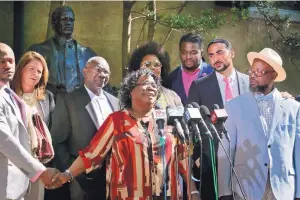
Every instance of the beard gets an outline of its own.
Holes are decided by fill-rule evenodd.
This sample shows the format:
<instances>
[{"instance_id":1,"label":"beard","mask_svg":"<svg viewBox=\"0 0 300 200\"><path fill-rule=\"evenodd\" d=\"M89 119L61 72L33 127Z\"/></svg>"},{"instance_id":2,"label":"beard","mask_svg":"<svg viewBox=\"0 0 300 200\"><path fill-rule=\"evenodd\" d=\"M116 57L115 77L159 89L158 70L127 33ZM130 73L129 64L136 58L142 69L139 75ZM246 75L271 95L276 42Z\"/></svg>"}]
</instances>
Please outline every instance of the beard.
<instances>
[{"instance_id":1,"label":"beard","mask_svg":"<svg viewBox=\"0 0 300 200\"><path fill-rule=\"evenodd\" d=\"M269 88L269 85L259 85L255 87L250 87L250 89L252 92L256 92L263 93Z\"/></svg>"},{"instance_id":2,"label":"beard","mask_svg":"<svg viewBox=\"0 0 300 200\"><path fill-rule=\"evenodd\" d=\"M191 67L187 67L184 65L181 66L187 71L192 72L196 71L199 67L199 65L196 65Z\"/></svg>"},{"instance_id":3,"label":"beard","mask_svg":"<svg viewBox=\"0 0 300 200\"><path fill-rule=\"evenodd\" d=\"M219 72L223 72L228 69L230 65L228 64L229 65L223 64L223 67L218 69L216 68L215 67L215 71Z\"/></svg>"}]
</instances>

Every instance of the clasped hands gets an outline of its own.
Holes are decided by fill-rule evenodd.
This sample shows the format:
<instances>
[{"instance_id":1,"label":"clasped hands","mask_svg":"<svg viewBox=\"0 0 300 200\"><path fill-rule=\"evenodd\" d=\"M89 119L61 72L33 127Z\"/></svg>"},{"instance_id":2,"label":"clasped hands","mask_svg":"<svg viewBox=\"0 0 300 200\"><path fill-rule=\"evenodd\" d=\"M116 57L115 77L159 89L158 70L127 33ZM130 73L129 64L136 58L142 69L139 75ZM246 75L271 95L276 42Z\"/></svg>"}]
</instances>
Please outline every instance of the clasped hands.
<instances>
[{"instance_id":1,"label":"clasped hands","mask_svg":"<svg viewBox=\"0 0 300 200\"><path fill-rule=\"evenodd\" d=\"M40 175L39 179L44 183L45 187L45 188L50 189L55 189L60 187L67 182L71 180L72 177L71 177L69 173L65 172L61 172L57 169L53 168L48 168Z\"/></svg>"}]
</instances>

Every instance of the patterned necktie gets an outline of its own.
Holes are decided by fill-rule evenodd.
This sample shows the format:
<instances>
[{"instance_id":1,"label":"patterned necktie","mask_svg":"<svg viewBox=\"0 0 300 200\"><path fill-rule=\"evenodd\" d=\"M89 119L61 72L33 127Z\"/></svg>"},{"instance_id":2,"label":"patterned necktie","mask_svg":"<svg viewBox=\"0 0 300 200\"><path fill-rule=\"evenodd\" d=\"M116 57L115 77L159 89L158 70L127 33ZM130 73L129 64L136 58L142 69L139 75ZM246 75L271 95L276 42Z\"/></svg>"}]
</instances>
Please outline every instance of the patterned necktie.
<instances>
[{"instance_id":1,"label":"patterned necktie","mask_svg":"<svg viewBox=\"0 0 300 200\"><path fill-rule=\"evenodd\" d=\"M233 98L232 89L230 84L231 80L232 79L228 77L224 77L223 81L224 81L226 85L225 88L225 100L227 101Z\"/></svg>"}]
</instances>

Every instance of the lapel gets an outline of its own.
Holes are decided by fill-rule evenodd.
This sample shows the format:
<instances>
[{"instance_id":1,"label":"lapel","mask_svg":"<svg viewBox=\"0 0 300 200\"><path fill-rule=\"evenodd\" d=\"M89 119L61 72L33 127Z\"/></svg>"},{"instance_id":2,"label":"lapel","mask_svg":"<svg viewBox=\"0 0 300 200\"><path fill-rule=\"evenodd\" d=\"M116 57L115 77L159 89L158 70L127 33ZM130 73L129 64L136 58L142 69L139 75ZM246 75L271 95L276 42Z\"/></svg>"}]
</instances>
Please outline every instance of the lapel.
<instances>
[{"instance_id":1,"label":"lapel","mask_svg":"<svg viewBox=\"0 0 300 200\"><path fill-rule=\"evenodd\" d=\"M83 85L82 87L77 90L76 93L77 95L75 96L74 94L74 98L78 98L78 101L76 101L80 107L83 106L85 106L85 110L88 112L82 113L82 115L87 117L87 121L89 117L90 119L94 124L97 129L98 125L97 117L95 109L91 102L90 96L89 95L87 91Z\"/></svg>"},{"instance_id":2,"label":"lapel","mask_svg":"<svg viewBox=\"0 0 300 200\"><path fill-rule=\"evenodd\" d=\"M246 104L250 112L247 113L251 116L250 117L251 121L254 122L255 126L259 132L265 133L265 131L262 125L262 115L261 115L258 107L257 102L252 92L248 92L247 94L249 97L250 98L245 98L246 101L245 106Z\"/></svg>"},{"instance_id":3,"label":"lapel","mask_svg":"<svg viewBox=\"0 0 300 200\"><path fill-rule=\"evenodd\" d=\"M219 84L217 78L215 70L210 76L209 74L210 78L210 84L209 82L210 89L207 91L211 91L212 99L214 101L216 101L220 108L221 109L225 108L224 107L224 105L221 93Z\"/></svg>"},{"instance_id":4,"label":"lapel","mask_svg":"<svg viewBox=\"0 0 300 200\"><path fill-rule=\"evenodd\" d=\"M115 104L115 102L112 102L110 97L107 92L103 91L105 96L106 96L106 97L111 108L113 112L120 110L118 109L118 105Z\"/></svg>"},{"instance_id":5,"label":"lapel","mask_svg":"<svg viewBox=\"0 0 300 200\"><path fill-rule=\"evenodd\" d=\"M43 119L45 119L45 109L46 103L45 105L45 100L39 100L38 103L40 104L43 115ZM45 98L47 98L47 95L45 95ZM49 101L49 103L50 103L50 102Z\"/></svg>"},{"instance_id":6,"label":"lapel","mask_svg":"<svg viewBox=\"0 0 300 200\"><path fill-rule=\"evenodd\" d=\"M239 95L240 95L249 91L249 81L250 80L245 80L240 72L236 71L238 83L239 91ZM246 82L248 81L248 83Z\"/></svg>"},{"instance_id":7,"label":"lapel","mask_svg":"<svg viewBox=\"0 0 300 200\"><path fill-rule=\"evenodd\" d=\"M12 108L13 111L18 121L25 127L26 127L25 124L27 124L26 113L24 103L23 105L22 100L17 97L17 95L12 92L12 95L16 98L17 98L18 101L22 103L20 104L22 111L18 108L15 106L18 106L14 104L10 98L10 97L5 91L5 95L3 95L4 98ZM23 111L23 115L22 117L22 113Z\"/></svg>"},{"instance_id":8,"label":"lapel","mask_svg":"<svg viewBox=\"0 0 300 200\"><path fill-rule=\"evenodd\" d=\"M269 139L270 137L273 133L274 133L275 129L278 124L280 119L281 119L282 115L283 107L283 103L284 97L283 99L279 91L277 90L276 89L274 96L275 94L274 110L273 114L273 118L271 128L269 134Z\"/></svg>"}]
</instances>

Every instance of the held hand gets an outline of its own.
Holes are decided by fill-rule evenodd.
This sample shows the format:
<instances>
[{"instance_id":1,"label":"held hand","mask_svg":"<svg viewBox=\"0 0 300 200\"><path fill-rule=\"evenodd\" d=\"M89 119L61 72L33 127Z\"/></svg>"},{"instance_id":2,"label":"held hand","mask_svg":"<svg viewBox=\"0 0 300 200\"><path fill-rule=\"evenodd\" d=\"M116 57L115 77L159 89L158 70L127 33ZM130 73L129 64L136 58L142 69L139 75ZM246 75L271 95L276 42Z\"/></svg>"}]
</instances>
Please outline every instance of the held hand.
<instances>
[{"instance_id":1,"label":"held hand","mask_svg":"<svg viewBox=\"0 0 300 200\"><path fill-rule=\"evenodd\" d=\"M69 173L65 172L61 172L59 173L58 173L54 176L52 180L55 182L56 181L58 181L62 183L63 184L64 184L72 179L71 178L71 177Z\"/></svg>"},{"instance_id":2,"label":"held hand","mask_svg":"<svg viewBox=\"0 0 300 200\"><path fill-rule=\"evenodd\" d=\"M294 97L292 95L287 92L281 92L282 97L286 99L294 99Z\"/></svg>"},{"instance_id":3,"label":"held hand","mask_svg":"<svg viewBox=\"0 0 300 200\"><path fill-rule=\"evenodd\" d=\"M54 168L47 168L40 176L39 178L44 184L46 188L55 187L61 187L62 185L63 184L59 181L61 180L53 181L52 180L55 174L59 173L59 170L58 170Z\"/></svg>"}]
</instances>

